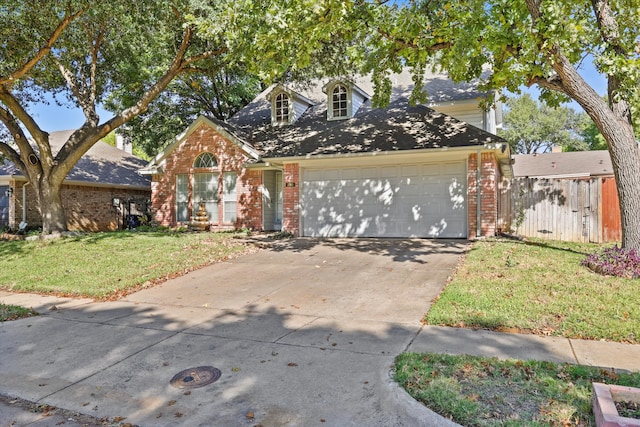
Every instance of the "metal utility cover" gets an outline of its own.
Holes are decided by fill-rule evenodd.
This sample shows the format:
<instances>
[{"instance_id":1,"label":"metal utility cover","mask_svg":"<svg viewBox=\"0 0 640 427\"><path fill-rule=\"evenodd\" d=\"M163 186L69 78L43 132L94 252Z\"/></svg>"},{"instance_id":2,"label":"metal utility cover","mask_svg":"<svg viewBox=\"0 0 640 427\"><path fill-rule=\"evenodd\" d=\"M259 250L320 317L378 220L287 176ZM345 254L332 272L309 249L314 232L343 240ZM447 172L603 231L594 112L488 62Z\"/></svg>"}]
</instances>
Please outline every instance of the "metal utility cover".
<instances>
[{"instance_id":1,"label":"metal utility cover","mask_svg":"<svg viewBox=\"0 0 640 427\"><path fill-rule=\"evenodd\" d=\"M201 367L190 368L177 373L170 381L171 386L181 389L189 389L202 387L217 381L221 376L221 371L215 367L209 366L199 366Z\"/></svg>"}]
</instances>

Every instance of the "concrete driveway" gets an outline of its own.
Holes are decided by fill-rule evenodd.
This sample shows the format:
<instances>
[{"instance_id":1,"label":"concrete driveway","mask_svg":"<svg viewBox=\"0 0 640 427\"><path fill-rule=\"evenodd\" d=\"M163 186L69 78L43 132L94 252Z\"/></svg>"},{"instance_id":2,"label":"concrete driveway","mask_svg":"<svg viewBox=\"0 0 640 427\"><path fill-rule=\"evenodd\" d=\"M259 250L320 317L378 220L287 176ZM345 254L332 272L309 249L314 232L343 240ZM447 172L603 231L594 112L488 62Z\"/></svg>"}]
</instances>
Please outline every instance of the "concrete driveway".
<instances>
[{"instance_id":1,"label":"concrete driveway","mask_svg":"<svg viewBox=\"0 0 640 427\"><path fill-rule=\"evenodd\" d=\"M347 239L335 240L297 239L275 244L253 253L198 270L114 302L96 303L86 300L39 299L38 309L47 315L0 325L0 393L102 417L126 416L125 421L143 426L201 425L240 426L335 426L356 425L379 426L452 425L408 398L388 377L395 356L407 348L421 331L421 320L434 298L438 295L468 246L467 241L445 240ZM214 365L222 374L218 382L186 392L168 385L172 376L186 368Z\"/></svg>"}]
</instances>

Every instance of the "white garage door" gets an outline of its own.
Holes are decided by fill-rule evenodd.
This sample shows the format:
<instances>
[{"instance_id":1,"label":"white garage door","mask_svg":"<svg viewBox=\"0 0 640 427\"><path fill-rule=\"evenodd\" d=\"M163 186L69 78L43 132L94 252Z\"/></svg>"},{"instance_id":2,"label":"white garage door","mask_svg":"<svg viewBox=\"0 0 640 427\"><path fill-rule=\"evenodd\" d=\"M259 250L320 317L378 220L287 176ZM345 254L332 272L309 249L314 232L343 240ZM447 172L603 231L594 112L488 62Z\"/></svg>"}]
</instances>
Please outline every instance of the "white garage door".
<instances>
[{"instance_id":1,"label":"white garage door","mask_svg":"<svg viewBox=\"0 0 640 427\"><path fill-rule=\"evenodd\" d=\"M455 163L403 165L334 169L304 169L301 195L302 231L304 236L341 237L359 236L364 237L426 237L467 238L466 168L464 161Z\"/></svg>"}]
</instances>

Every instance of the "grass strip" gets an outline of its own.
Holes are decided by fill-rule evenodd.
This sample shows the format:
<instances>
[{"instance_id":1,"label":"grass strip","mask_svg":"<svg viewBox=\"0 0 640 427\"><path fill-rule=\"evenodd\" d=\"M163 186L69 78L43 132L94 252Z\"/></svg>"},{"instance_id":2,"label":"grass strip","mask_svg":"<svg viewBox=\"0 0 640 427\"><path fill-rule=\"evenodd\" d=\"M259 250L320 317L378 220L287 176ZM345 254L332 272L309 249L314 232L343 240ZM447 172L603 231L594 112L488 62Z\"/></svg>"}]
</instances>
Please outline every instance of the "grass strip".
<instances>
[{"instance_id":1,"label":"grass strip","mask_svg":"<svg viewBox=\"0 0 640 427\"><path fill-rule=\"evenodd\" d=\"M595 381L610 384L615 384L640 388L640 373L618 373L594 367L536 361L505 360L467 355L457 356L428 353L405 353L396 358L395 379L412 396L435 412L467 427L508 426L595 426L591 403L592 393L591 383Z\"/></svg>"},{"instance_id":2,"label":"grass strip","mask_svg":"<svg viewBox=\"0 0 640 427\"><path fill-rule=\"evenodd\" d=\"M38 315L38 313L31 309L13 305L9 305L0 303L0 322L15 320L19 319Z\"/></svg>"},{"instance_id":3,"label":"grass strip","mask_svg":"<svg viewBox=\"0 0 640 427\"><path fill-rule=\"evenodd\" d=\"M640 280L603 276L595 273L580 264L586 255L602 248L602 245L538 240L523 241L504 239L493 239L475 242L454 277L429 310L425 320L428 324L552 335L574 338L636 343L640 342Z\"/></svg>"}]
</instances>

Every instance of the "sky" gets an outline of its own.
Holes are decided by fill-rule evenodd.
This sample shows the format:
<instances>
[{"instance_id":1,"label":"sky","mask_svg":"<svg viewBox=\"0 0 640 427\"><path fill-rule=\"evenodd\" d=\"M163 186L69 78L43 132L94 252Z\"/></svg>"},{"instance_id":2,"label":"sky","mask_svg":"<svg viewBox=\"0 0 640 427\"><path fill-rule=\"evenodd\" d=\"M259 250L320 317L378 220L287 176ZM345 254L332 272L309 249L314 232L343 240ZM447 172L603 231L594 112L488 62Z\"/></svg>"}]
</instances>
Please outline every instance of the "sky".
<instances>
[{"instance_id":1,"label":"sky","mask_svg":"<svg viewBox=\"0 0 640 427\"><path fill-rule=\"evenodd\" d=\"M41 128L48 132L60 130L78 129L84 122L84 116L80 108L74 109L56 105L49 96L50 104L36 104L31 106L30 111L34 114L34 118ZM605 95L607 86L605 77L597 72L589 60L584 63L584 69L580 70L582 75L592 86L598 94ZM98 113L100 117L100 123L103 123L112 117L112 113L101 108L98 108ZM530 88L522 87L523 93L529 93L536 98L540 92L534 87ZM578 111L583 111L577 103L573 102L566 105Z\"/></svg>"}]
</instances>

